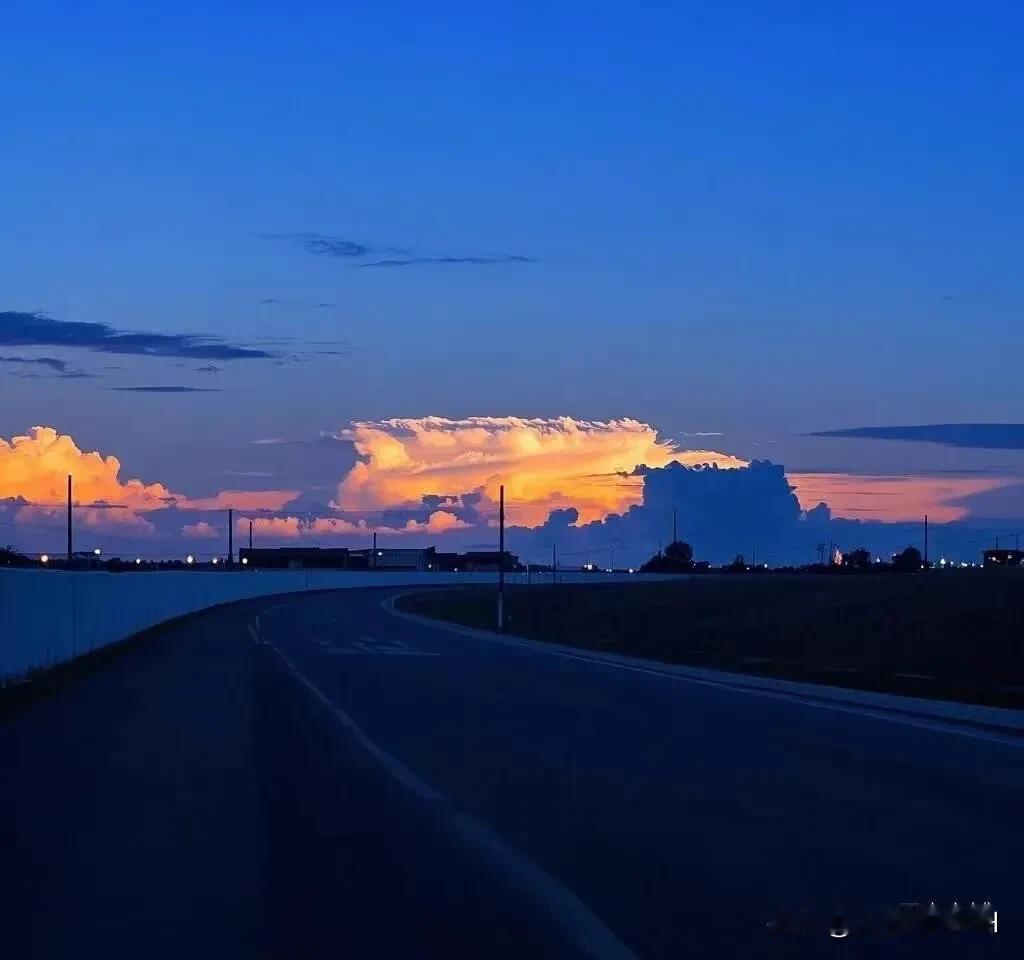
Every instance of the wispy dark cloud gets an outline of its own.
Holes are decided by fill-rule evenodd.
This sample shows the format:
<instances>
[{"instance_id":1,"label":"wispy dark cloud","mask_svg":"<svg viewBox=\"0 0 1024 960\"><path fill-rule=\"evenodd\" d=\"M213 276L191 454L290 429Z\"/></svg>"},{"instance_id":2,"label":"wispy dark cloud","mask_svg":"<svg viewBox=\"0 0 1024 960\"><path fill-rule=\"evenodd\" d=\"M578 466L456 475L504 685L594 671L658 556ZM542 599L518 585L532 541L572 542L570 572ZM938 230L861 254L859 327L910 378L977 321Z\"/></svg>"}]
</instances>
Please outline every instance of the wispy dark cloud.
<instances>
[{"instance_id":1,"label":"wispy dark cloud","mask_svg":"<svg viewBox=\"0 0 1024 960\"><path fill-rule=\"evenodd\" d=\"M126 354L157 357L170 357L203 360L263 359L273 356L264 350L227 343L220 338L187 334L142 333L120 331L106 323L58 320L40 313L13 311L0 312L0 346L53 346L78 348L111 354Z\"/></svg>"},{"instance_id":2,"label":"wispy dark cloud","mask_svg":"<svg viewBox=\"0 0 1024 960\"><path fill-rule=\"evenodd\" d=\"M54 375L61 378L71 379L90 378L95 375L83 370L72 368L68 362L58 358L48 357L40 357L0 356L0 363L36 367L43 367L54 371ZM18 372L12 371L10 375L26 378L39 378L41 374L25 372Z\"/></svg>"},{"instance_id":3,"label":"wispy dark cloud","mask_svg":"<svg viewBox=\"0 0 1024 960\"><path fill-rule=\"evenodd\" d=\"M209 392L221 392L216 388L203 388L175 385L153 385L151 386L128 386L114 387L109 389L124 392L152 393L175 394Z\"/></svg>"},{"instance_id":4,"label":"wispy dark cloud","mask_svg":"<svg viewBox=\"0 0 1024 960\"><path fill-rule=\"evenodd\" d=\"M930 443L963 448L988 449L1024 449L1024 424L1014 423L968 423L964 424L942 424L907 426L885 426L861 427L815 432L810 436L837 438L895 440Z\"/></svg>"},{"instance_id":5,"label":"wispy dark cloud","mask_svg":"<svg viewBox=\"0 0 1024 960\"><path fill-rule=\"evenodd\" d=\"M311 302L299 299L278 298L273 297L260 300L260 304L265 306L284 307L306 307L320 310L333 309L337 307L337 304L333 302Z\"/></svg>"},{"instance_id":6,"label":"wispy dark cloud","mask_svg":"<svg viewBox=\"0 0 1024 960\"><path fill-rule=\"evenodd\" d=\"M474 256L456 257L452 256L422 257L377 260L359 264L360 267L401 267L415 265L454 265L459 264L482 265L491 265L521 263L532 263L536 262L535 258L516 255L496 255L494 256Z\"/></svg>"},{"instance_id":7,"label":"wispy dark cloud","mask_svg":"<svg viewBox=\"0 0 1024 960\"><path fill-rule=\"evenodd\" d=\"M60 373L67 372L69 365L66 361L57 358L47 357L29 358L17 356L0 356L0 363L9 364L33 364L47 367Z\"/></svg>"},{"instance_id":8,"label":"wispy dark cloud","mask_svg":"<svg viewBox=\"0 0 1024 960\"><path fill-rule=\"evenodd\" d=\"M261 236L265 239L291 241L299 242L310 254L338 257L363 257L373 252L371 248L365 244L336 236L326 235L315 233L268 233Z\"/></svg>"},{"instance_id":9,"label":"wispy dark cloud","mask_svg":"<svg viewBox=\"0 0 1024 960\"><path fill-rule=\"evenodd\" d=\"M221 372L221 368L211 363L195 368L196 372L200 372L213 374Z\"/></svg>"},{"instance_id":10,"label":"wispy dark cloud","mask_svg":"<svg viewBox=\"0 0 1024 960\"><path fill-rule=\"evenodd\" d=\"M535 258L513 254L449 255L415 255L411 249L396 247L374 247L367 244L336 236L313 233L269 233L261 235L265 239L299 242L307 252L316 255L341 258L368 259L365 263L352 264L361 267L399 267L417 265L493 265L536 262ZM261 301L266 304L288 304L297 302L271 298ZM319 304L319 306L331 306L331 304Z\"/></svg>"}]
</instances>

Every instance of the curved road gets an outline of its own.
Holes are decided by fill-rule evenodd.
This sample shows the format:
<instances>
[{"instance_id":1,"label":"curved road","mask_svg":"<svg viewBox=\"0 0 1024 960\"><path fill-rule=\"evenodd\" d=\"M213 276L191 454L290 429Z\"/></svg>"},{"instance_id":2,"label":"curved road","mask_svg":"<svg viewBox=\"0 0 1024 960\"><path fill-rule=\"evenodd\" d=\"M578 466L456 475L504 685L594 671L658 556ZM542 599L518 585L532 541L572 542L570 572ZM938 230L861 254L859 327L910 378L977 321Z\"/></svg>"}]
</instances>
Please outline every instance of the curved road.
<instances>
[{"instance_id":1,"label":"curved road","mask_svg":"<svg viewBox=\"0 0 1024 960\"><path fill-rule=\"evenodd\" d=\"M172 624L142 646L0 729L0 944L10 957L646 957L938 956L1021 955L1024 770L1020 745L919 727L603 663L492 641L396 617L381 605L395 590L349 590L246 601ZM881 954L858 929L840 942L819 926L841 907L854 924L903 901L987 900L999 910L999 935L889 936ZM819 932L780 940L765 927L782 906L792 909Z\"/></svg>"}]
</instances>

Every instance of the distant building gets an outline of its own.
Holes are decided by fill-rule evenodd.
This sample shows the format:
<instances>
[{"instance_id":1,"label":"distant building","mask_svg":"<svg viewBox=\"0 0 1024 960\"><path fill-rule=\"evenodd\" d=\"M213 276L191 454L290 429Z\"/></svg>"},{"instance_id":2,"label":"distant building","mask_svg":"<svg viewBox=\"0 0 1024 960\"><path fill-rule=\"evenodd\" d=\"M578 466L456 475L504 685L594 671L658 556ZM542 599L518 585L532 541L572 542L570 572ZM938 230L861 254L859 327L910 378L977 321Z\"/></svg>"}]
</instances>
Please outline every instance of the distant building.
<instances>
[{"instance_id":1,"label":"distant building","mask_svg":"<svg viewBox=\"0 0 1024 960\"><path fill-rule=\"evenodd\" d=\"M349 552L350 566L355 569L416 571L425 571L436 568L434 548L419 549L415 548L394 548L380 547L375 550L371 549L353 550Z\"/></svg>"},{"instance_id":2,"label":"distant building","mask_svg":"<svg viewBox=\"0 0 1024 960\"><path fill-rule=\"evenodd\" d=\"M519 566L519 557L505 550L503 554L498 551L468 551L462 555L463 566L459 569L464 569L468 572L498 572L500 563L505 571L515 571Z\"/></svg>"},{"instance_id":3,"label":"distant building","mask_svg":"<svg viewBox=\"0 0 1024 960\"><path fill-rule=\"evenodd\" d=\"M498 551L472 551L465 553L438 553L435 548L360 548L277 547L273 548L241 548L238 559L249 569L328 569L397 571L498 572L500 555ZM518 555L504 551L504 569L510 572L520 568Z\"/></svg>"},{"instance_id":4,"label":"distant building","mask_svg":"<svg viewBox=\"0 0 1024 960\"><path fill-rule=\"evenodd\" d=\"M267 548L243 548L239 552L240 561L246 566L253 569L349 569L351 552L346 548L291 547Z\"/></svg>"},{"instance_id":5,"label":"distant building","mask_svg":"<svg viewBox=\"0 0 1024 960\"><path fill-rule=\"evenodd\" d=\"M991 549L983 551L983 566L986 568L991 568L1003 566L1008 567L1020 567L1024 561L1024 551L1012 549Z\"/></svg>"}]
</instances>

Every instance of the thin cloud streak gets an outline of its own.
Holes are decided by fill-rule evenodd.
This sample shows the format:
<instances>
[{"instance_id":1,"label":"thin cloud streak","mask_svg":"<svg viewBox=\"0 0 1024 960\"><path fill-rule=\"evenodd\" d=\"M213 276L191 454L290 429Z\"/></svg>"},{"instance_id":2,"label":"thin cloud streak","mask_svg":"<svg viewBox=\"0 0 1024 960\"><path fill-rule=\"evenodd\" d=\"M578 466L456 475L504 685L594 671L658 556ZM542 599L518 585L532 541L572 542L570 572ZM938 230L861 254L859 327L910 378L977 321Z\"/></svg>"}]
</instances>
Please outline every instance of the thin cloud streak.
<instances>
[{"instance_id":1,"label":"thin cloud streak","mask_svg":"<svg viewBox=\"0 0 1024 960\"><path fill-rule=\"evenodd\" d=\"M929 443L963 448L984 449L1024 449L1024 423L950 423L906 426L875 426L848 428L811 433L810 436L829 438L893 440Z\"/></svg>"},{"instance_id":2,"label":"thin cloud streak","mask_svg":"<svg viewBox=\"0 0 1024 960\"><path fill-rule=\"evenodd\" d=\"M537 259L519 255L500 255L498 256L473 256L457 257L451 256L423 257L396 259L388 259L358 264L359 267L400 267L416 265L456 265L460 264L481 265L495 265L517 263L536 263Z\"/></svg>"},{"instance_id":3,"label":"thin cloud streak","mask_svg":"<svg viewBox=\"0 0 1024 960\"><path fill-rule=\"evenodd\" d=\"M266 359L274 356L263 350L226 343L218 338L189 334L146 333L121 331L106 323L59 320L38 312L2 311L0 315L0 346L52 346L80 348L102 353L207 360Z\"/></svg>"},{"instance_id":4,"label":"thin cloud streak","mask_svg":"<svg viewBox=\"0 0 1024 960\"><path fill-rule=\"evenodd\" d=\"M220 392L219 388L203 388L175 385L142 385L140 386L124 386L108 388L114 391L127 392L170 394L197 393Z\"/></svg>"}]
</instances>

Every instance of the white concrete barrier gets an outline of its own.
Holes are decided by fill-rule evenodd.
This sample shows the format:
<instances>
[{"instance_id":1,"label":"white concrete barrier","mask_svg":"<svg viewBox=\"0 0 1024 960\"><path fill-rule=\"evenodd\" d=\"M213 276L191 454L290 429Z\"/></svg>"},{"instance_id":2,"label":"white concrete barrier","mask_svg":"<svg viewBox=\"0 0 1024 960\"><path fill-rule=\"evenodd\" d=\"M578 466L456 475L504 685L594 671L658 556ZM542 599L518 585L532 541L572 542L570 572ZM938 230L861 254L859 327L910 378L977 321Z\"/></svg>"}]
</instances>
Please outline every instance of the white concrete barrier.
<instances>
[{"instance_id":1,"label":"white concrete barrier","mask_svg":"<svg viewBox=\"0 0 1024 960\"><path fill-rule=\"evenodd\" d=\"M241 571L233 572L175 571L110 573L49 570L0 570L0 680L24 674L34 668L45 668L118 641L170 619L228 601L307 590L386 585L449 584L496 583L495 573L367 572L318 570L302 571ZM559 573L561 582L592 582L611 579L633 580L629 575ZM525 582L525 574L508 575L510 584ZM533 574L534 583L550 582L550 575Z\"/></svg>"}]
</instances>

